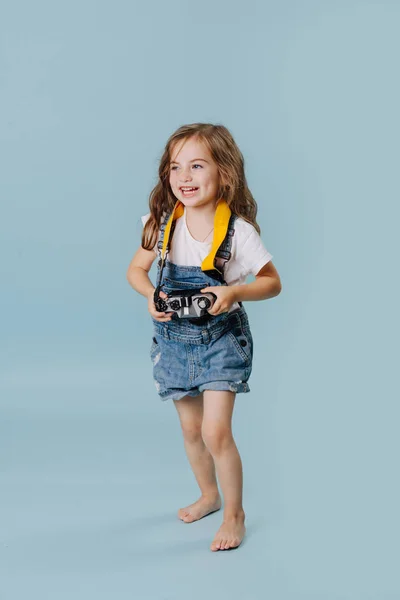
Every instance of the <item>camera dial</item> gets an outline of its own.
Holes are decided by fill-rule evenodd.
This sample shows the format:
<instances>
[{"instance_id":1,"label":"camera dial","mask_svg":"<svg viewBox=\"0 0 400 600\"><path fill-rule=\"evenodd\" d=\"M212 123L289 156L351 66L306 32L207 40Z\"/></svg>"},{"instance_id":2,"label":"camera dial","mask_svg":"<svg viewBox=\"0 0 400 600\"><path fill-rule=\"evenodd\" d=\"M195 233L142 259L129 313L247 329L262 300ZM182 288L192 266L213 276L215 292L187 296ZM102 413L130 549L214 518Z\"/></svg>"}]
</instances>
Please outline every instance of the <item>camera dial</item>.
<instances>
[{"instance_id":1,"label":"camera dial","mask_svg":"<svg viewBox=\"0 0 400 600\"><path fill-rule=\"evenodd\" d=\"M167 310L168 306L166 302L163 299L159 298L157 302L156 309L157 307L158 312L164 312Z\"/></svg>"},{"instance_id":2,"label":"camera dial","mask_svg":"<svg viewBox=\"0 0 400 600\"><path fill-rule=\"evenodd\" d=\"M206 309L210 308L211 304L211 301L206 297L202 297L197 300L198 306L201 309Z\"/></svg>"},{"instance_id":3,"label":"camera dial","mask_svg":"<svg viewBox=\"0 0 400 600\"><path fill-rule=\"evenodd\" d=\"M181 305L179 301L180 300L172 300L170 303L170 308L174 311L178 311L180 309Z\"/></svg>"}]
</instances>

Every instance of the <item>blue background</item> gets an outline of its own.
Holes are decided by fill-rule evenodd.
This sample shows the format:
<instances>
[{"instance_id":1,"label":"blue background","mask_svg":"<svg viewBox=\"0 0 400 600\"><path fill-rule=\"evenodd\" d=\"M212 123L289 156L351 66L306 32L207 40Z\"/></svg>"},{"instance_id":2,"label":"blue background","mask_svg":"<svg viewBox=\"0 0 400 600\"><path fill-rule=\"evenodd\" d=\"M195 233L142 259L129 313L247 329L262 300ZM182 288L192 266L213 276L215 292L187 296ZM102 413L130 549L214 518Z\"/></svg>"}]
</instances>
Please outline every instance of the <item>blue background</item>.
<instances>
[{"instance_id":1,"label":"blue background","mask_svg":"<svg viewBox=\"0 0 400 600\"><path fill-rule=\"evenodd\" d=\"M1 600L105 598L163 600L212 598L258 600L399 600L398 561L399 520L398 439L398 196L400 87L398 76L400 6L398 2L338 1L161 2L17 1L3 4L0 17L1 321L1 507L0 548ZM221 122L230 129L245 157L248 182L257 201L263 240L282 278L283 291L276 299L246 304L254 334L255 356L250 394L237 396L233 428L243 462L248 535L238 551L213 553L208 548L222 519L222 511L189 526L177 520L176 510L198 498L198 488L187 461L175 407L159 400L150 374L151 323L144 298L128 287L126 269L141 240L140 216L148 212L147 198L156 181L158 162L168 136L182 124L198 121Z\"/></svg>"}]
</instances>

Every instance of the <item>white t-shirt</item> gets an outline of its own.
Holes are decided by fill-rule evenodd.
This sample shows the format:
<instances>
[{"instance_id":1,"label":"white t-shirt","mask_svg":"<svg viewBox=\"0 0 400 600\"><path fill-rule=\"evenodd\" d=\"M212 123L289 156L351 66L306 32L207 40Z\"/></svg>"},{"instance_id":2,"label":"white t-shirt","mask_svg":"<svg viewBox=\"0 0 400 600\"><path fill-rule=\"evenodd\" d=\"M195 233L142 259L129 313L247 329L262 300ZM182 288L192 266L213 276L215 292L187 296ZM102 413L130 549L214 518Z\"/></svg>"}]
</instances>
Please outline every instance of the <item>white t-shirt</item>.
<instances>
[{"instance_id":1,"label":"white t-shirt","mask_svg":"<svg viewBox=\"0 0 400 600\"><path fill-rule=\"evenodd\" d=\"M249 274L256 275L266 263L270 261L273 257L266 249L255 227L243 219L239 217L235 221L234 226L235 232L232 239L231 257L224 266L224 279L228 285L240 285L245 283ZM184 208L184 214L176 220L176 225L167 259L172 263L183 266L200 266L211 250L212 242L212 235L209 241L203 242L194 239L188 229L186 222L186 212ZM150 216L150 212L140 218L144 226ZM239 305L235 302L230 310L235 310ZM156 254L160 255L156 244L153 249Z\"/></svg>"}]
</instances>

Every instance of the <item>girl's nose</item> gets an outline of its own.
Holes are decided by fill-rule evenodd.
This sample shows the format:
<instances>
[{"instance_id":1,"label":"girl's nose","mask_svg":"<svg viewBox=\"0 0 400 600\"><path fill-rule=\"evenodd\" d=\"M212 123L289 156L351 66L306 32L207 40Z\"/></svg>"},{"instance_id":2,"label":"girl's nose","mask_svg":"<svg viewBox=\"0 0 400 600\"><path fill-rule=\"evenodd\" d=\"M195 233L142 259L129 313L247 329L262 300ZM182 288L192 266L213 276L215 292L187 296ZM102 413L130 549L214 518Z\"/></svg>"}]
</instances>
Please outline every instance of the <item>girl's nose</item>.
<instances>
[{"instance_id":1,"label":"girl's nose","mask_svg":"<svg viewBox=\"0 0 400 600\"><path fill-rule=\"evenodd\" d=\"M192 178L190 174L186 174L188 175L182 175L181 179L183 183L186 183L187 181L191 181Z\"/></svg>"},{"instance_id":2,"label":"girl's nose","mask_svg":"<svg viewBox=\"0 0 400 600\"><path fill-rule=\"evenodd\" d=\"M190 171L190 167L186 168L188 169L183 169L182 171L181 178L182 182L185 182L192 179L192 177Z\"/></svg>"}]
</instances>

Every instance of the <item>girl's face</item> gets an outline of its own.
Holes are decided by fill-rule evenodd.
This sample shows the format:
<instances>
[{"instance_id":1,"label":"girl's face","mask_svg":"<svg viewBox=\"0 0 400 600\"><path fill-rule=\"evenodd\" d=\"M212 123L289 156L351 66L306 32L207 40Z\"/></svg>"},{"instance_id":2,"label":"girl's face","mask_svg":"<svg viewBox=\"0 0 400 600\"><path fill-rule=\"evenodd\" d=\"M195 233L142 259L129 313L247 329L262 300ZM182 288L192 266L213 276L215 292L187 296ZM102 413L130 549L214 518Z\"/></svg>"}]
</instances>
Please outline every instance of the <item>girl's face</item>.
<instances>
[{"instance_id":1,"label":"girl's face","mask_svg":"<svg viewBox=\"0 0 400 600\"><path fill-rule=\"evenodd\" d=\"M169 179L172 190L176 198L182 202L185 206L196 207L207 204L216 202L219 184L219 175L217 165L211 156L208 150L203 143L194 138L190 138L186 140L180 141L173 146L171 152L170 172Z\"/></svg>"}]
</instances>

